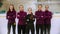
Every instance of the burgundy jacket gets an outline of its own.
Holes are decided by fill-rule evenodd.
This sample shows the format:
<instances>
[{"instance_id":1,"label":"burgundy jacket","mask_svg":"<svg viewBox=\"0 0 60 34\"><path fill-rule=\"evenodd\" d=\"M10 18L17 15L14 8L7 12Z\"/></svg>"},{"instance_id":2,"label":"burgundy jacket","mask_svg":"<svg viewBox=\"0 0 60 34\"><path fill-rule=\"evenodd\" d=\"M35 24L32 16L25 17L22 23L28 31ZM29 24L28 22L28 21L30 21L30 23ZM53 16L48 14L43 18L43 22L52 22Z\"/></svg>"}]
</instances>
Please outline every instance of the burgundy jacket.
<instances>
[{"instance_id":1,"label":"burgundy jacket","mask_svg":"<svg viewBox=\"0 0 60 34\"><path fill-rule=\"evenodd\" d=\"M44 13L45 13L44 25L45 24L51 24L52 12L51 12L47 10L46 9Z\"/></svg>"},{"instance_id":2,"label":"burgundy jacket","mask_svg":"<svg viewBox=\"0 0 60 34\"><path fill-rule=\"evenodd\" d=\"M8 23L15 23L16 13L16 11L14 11L10 12L12 11L8 11L6 15L6 19L8 19Z\"/></svg>"},{"instance_id":3,"label":"burgundy jacket","mask_svg":"<svg viewBox=\"0 0 60 34\"><path fill-rule=\"evenodd\" d=\"M36 24L43 24L44 22L44 13L41 9L41 11L36 11L35 14L36 20Z\"/></svg>"},{"instance_id":4,"label":"burgundy jacket","mask_svg":"<svg viewBox=\"0 0 60 34\"><path fill-rule=\"evenodd\" d=\"M27 14L26 12L22 11L20 11L17 15L18 20L19 18L18 22L18 25L25 25L25 18Z\"/></svg>"}]
</instances>

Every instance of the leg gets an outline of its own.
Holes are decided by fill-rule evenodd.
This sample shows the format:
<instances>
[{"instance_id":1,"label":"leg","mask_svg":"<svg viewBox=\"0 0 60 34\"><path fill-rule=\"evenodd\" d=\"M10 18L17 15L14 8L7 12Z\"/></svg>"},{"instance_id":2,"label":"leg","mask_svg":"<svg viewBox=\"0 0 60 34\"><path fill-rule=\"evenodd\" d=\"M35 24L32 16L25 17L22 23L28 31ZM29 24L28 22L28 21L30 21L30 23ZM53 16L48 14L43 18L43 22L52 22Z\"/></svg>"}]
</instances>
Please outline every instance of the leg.
<instances>
[{"instance_id":1,"label":"leg","mask_svg":"<svg viewBox=\"0 0 60 34\"><path fill-rule=\"evenodd\" d=\"M22 26L18 25L18 34L21 34L21 27Z\"/></svg>"},{"instance_id":2,"label":"leg","mask_svg":"<svg viewBox=\"0 0 60 34\"><path fill-rule=\"evenodd\" d=\"M31 27L31 33L34 34L35 34L34 23Z\"/></svg>"},{"instance_id":3,"label":"leg","mask_svg":"<svg viewBox=\"0 0 60 34\"><path fill-rule=\"evenodd\" d=\"M27 24L26 29L26 34L29 34L29 26Z\"/></svg>"},{"instance_id":4,"label":"leg","mask_svg":"<svg viewBox=\"0 0 60 34\"><path fill-rule=\"evenodd\" d=\"M25 34L26 26L24 24L22 27L22 33Z\"/></svg>"},{"instance_id":5,"label":"leg","mask_svg":"<svg viewBox=\"0 0 60 34\"><path fill-rule=\"evenodd\" d=\"M16 26L17 25L12 24L13 32L13 34L17 34L15 32Z\"/></svg>"},{"instance_id":6,"label":"leg","mask_svg":"<svg viewBox=\"0 0 60 34\"><path fill-rule=\"evenodd\" d=\"M43 34L43 25L41 23L40 27L41 25L40 29L41 27L41 34Z\"/></svg>"},{"instance_id":7,"label":"leg","mask_svg":"<svg viewBox=\"0 0 60 34\"><path fill-rule=\"evenodd\" d=\"M37 23L36 28L36 34L39 34L39 25Z\"/></svg>"},{"instance_id":8,"label":"leg","mask_svg":"<svg viewBox=\"0 0 60 34\"><path fill-rule=\"evenodd\" d=\"M46 24L44 24L44 34L46 34Z\"/></svg>"},{"instance_id":9,"label":"leg","mask_svg":"<svg viewBox=\"0 0 60 34\"><path fill-rule=\"evenodd\" d=\"M50 29L51 25L49 23L48 25L48 34L50 34Z\"/></svg>"},{"instance_id":10,"label":"leg","mask_svg":"<svg viewBox=\"0 0 60 34\"><path fill-rule=\"evenodd\" d=\"M8 22L8 34L10 34L11 26L10 22L9 24Z\"/></svg>"}]
</instances>

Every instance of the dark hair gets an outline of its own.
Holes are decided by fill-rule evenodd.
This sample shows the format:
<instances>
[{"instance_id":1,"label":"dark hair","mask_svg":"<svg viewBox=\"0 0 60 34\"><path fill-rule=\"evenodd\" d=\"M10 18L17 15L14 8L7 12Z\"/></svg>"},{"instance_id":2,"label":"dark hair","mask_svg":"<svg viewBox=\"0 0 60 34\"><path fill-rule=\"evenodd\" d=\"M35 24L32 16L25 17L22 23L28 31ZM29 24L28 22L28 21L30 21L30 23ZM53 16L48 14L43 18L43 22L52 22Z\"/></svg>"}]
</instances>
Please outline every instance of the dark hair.
<instances>
[{"instance_id":1,"label":"dark hair","mask_svg":"<svg viewBox=\"0 0 60 34\"><path fill-rule=\"evenodd\" d=\"M14 6L15 5L11 4L9 5L12 6L13 6L13 11L15 11ZM11 11L9 6L9 9L8 11Z\"/></svg>"}]
</instances>

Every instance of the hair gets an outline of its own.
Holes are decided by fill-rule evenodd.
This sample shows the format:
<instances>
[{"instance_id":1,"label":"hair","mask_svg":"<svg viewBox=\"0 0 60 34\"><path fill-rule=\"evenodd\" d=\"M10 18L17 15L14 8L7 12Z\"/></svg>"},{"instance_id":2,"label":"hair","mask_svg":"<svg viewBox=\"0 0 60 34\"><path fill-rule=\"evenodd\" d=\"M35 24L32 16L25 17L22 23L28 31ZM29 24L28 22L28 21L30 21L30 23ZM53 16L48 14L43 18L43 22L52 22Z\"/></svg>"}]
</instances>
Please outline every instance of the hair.
<instances>
[{"instance_id":1,"label":"hair","mask_svg":"<svg viewBox=\"0 0 60 34\"><path fill-rule=\"evenodd\" d=\"M32 12L30 18L31 19L33 20L34 17Z\"/></svg>"},{"instance_id":2,"label":"hair","mask_svg":"<svg viewBox=\"0 0 60 34\"><path fill-rule=\"evenodd\" d=\"M42 7L42 4L39 4L37 5Z\"/></svg>"},{"instance_id":3,"label":"hair","mask_svg":"<svg viewBox=\"0 0 60 34\"><path fill-rule=\"evenodd\" d=\"M33 13L31 12L30 20L31 18L33 21L34 16L33 18ZM32 12L32 8L29 7L28 10L28 12L30 8Z\"/></svg>"},{"instance_id":4,"label":"hair","mask_svg":"<svg viewBox=\"0 0 60 34\"><path fill-rule=\"evenodd\" d=\"M25 7L22 5L19 6L19 8L21 7L20 6Z\"/></svg>"},{"instance_id":5,"label":"hair","mask_svg":"<svg viewBox=\"0 0 60 34\"><path fill-rule=\"evenodd\" d=\"M28 10L28 12L30 8L32 12L32 8L29 7Z\"/></svg>"},{"instance_id":6,"label":"hair","mask_svg":"<svg viewBox=\"0 0 60 34\"><path fill-rule=\"evenodd\" d=\"M13 6L13 11L15 11L14 6L15 5L11 4L9 5L12 6ZM11 11L9 6L9 9L8 11Z\"/></svg>"},{"instance_id":7,"label":"hair","mask_svg":"<svg viewBox=\"0 0 60 34\"><path fill-rule=\"evenodd\" d=\"M46 5L45 6L46 9L46 6L48 6L49 9L49 5Z\"/></svg>"}]
</instances>

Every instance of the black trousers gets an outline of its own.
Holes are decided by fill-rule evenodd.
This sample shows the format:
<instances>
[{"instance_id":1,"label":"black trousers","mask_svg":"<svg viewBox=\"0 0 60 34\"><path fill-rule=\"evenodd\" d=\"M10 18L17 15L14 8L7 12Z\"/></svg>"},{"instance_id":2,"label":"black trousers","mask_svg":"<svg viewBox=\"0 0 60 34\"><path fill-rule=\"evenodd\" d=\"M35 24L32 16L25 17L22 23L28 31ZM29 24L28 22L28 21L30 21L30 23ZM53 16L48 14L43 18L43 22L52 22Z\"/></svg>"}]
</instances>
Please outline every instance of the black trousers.
<instances>
[{"instance_id":1,"label":"black trousers","mask_svg":"<svg viewBox=\"0 0 60 34\"><path fill-rule=\"evenodd\" d=\"M40 34L43 34L43 24L36 24L36 34L39 34L39 28L41 30Z\"/></svg>"},{"instance_id":2,"label":"black trousers","mask_svg":"<svg viewBox=\"0 0 60 34\"><path fill-rule=\"evenodd\" d=\"M26 25L18 25L18 34L21 34L21 30L22 32L22 34L26 34L25 33Z\"/></svg>"},{"instance_id":3,"label":"black trousers","mask_svg":"<svg viewBox=\"0 0 60 34\"><path fill-rule=\"evenodd\" d=\"M8 23L8 34L10 34L11 27L12 25L13 33L13 34L17 34L15 32L16 27L16 23Z\"/></svg>"},{"instance_id":4,"label":"black trousers","mask_svg":"<svg viewBox=\"0 0 60 34\"><path fill-rule=\"evenodd\" d=\"M30 29L31 30L31 34L34 34L35 33L34 29L35 31L34 27L34 24L27 24L26 27L26 34L29 34Z\"/></svg>"},{"instance_id":5,"label":"black trousers","mask_svg":"<svg viewBox=\"0 0 60 34\"><path fill-rule=\"evenodd\" d=\"M50 32L51 24L44 24L44 30L45 34L47 34L47 30L48 32L48 34L50 34Z\"/></svg>"}]
</instances>

